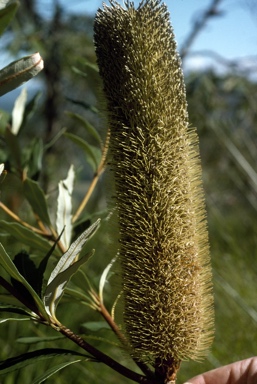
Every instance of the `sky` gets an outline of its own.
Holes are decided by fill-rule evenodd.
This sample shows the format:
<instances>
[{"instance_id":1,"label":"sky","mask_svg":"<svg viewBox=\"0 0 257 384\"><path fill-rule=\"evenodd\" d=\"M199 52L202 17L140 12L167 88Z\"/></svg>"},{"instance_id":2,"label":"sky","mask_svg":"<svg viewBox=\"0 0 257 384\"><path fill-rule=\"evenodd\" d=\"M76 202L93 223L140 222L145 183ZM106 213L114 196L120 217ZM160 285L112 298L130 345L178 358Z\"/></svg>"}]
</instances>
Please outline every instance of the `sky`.
<instances>
[{"instance_id":1,"label":"sky","mask_svg":"<svg viewBox=\"0 0 257 384\"><path fill-rule=\"evenodd\" d=\"M253 79L257 80L257 0L222 0L219 8L222 13L222 16L210 19L205 27L196 38L186 59L183 63L184 70L194 70L199 71L203 70L207 67L211 67L220 72L226 71L227 67L222 64L218 61L208 56L196 53L202 51L212 51L219 55L226 60L234 60L241 69ZM168 9L179 49L192 29L192 25L199 15L206 10L212 0L165 0ZM64 8L68 12L77 14L86 13L94 16L98 8L102 6L102 0L54 0L59 2ZM51 15L53 0L37 0L40 5L40 10L45 13L46 17ZM0 59L0 66L2 67L10 62L10 59L2 52ZM122 0L117 0L120 4L124 4ZM6 95L8 98L12 97L11 93ZM135 0L135 5L138 5L139 0Z\"/></svg>"},{"instance_id":2,"label":"sky","mask_svg":"<svg viewBox=\"0 0 257 384\"><path fill-rule=\"evenodd\" d=\"M221 55L224 59L240 61L240 64L247 68L257 67L257 0L223 0L218 8L222 11L222 16L213 18L208 23L198 36L191 48L192 52L211 50ZM166 0L165 2L171 16L171 21L175 34L179 48L191 30L193 21L210 5L211 0ZM75 0L67 2L66 0L59 0L70 13L86 12L94 15L98 7L101 7L103 1L97 0ZM217 62L203 57L199 55L193 54L187 60L187 66L191 68L199 69L203 68L207 65L217 65ZM118 0L119 4L124 4L122 0ZM135 0L135 5L138 5L139 1ZM42 0L44 3L48 0Z\"/></svg>"}]
</instances>

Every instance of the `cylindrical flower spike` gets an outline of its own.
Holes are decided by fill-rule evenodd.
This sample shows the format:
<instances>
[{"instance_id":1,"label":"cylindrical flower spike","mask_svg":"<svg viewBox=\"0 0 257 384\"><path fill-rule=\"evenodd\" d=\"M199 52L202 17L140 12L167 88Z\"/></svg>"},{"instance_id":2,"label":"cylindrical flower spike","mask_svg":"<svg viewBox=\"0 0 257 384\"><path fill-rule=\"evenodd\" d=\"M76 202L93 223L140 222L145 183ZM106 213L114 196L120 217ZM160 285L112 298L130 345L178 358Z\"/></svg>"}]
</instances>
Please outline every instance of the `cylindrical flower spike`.
<instances>
[{"instance_id":1,"label":"cylindrical flower spike","mask_svg":"<svg viewBox=\"0 0 257 384\"><path fill-rule=\"evenodd\" d=\"M144 0L136 10L134 4L128 1L124 8L115 2L98 11L94 24L96 53L106 98L111 136L112 167L114 171L116 187L116 203L118 211L120 234L120 248L123 288L125 304L124 315L126 330L133 356L142 362L153 363L166 382L172 382L180 361L188 358L199 359L205 356L213 337L213 299L211 287L211 273L208 242L197 137L195 130L189 127L185 89L180 60L176 50L176 45L166 6L157 0Z\"/></svg>"}]
</instances>

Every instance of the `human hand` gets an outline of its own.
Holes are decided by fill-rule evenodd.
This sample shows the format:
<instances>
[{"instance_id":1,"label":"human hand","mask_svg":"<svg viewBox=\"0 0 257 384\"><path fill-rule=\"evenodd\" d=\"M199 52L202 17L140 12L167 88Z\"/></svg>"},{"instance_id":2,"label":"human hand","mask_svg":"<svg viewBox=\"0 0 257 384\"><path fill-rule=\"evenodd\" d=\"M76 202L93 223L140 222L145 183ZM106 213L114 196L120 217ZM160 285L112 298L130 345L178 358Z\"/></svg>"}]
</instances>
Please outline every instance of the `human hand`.
<instances>
[{"instance_id":1,"label":"human hand","mask_svg":"<svg viewBox=\"0 0 257 384\"><path fill-rule=\"evenodd\" d=\"M199 375L189 380L186 384L257 384L257 357L253 357L248 359L236 362L207 372Z\"/></svg>"}]
</instances>

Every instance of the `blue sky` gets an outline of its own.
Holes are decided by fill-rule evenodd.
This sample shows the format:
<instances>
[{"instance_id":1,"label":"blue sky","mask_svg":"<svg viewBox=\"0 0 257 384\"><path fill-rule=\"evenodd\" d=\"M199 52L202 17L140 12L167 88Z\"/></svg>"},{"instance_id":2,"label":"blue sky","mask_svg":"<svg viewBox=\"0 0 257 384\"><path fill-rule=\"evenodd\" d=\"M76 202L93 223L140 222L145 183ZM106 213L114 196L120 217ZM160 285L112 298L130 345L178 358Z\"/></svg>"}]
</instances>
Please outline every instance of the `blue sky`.
<instances>
[{"instance_id":1,"label":"blue sky","mask_svg":"<svg viewBox=\"0 0 257 384\"><path fill-rule=\"evenodd\" d=\"M221 55L224 59L235 60L253 79L257 79L257 0L222 0L220 8L225 14L221 17L212 19L208 23L204 30L201 31L191 48L192 53L205 50L211 50ZM191 29L193 20L210 4L211 0L166 0L165 2L168 7L178 46L179 48ZM59 0L59 3L63 5L67 12L78 13L87 13L94 15L96 11L102 4L102 0ZM188 57L184 64L184 69L189 69L200 70L210 66L221 71L227 68L222 65L218 65L216 61L205 56L199 55L193 55ZM40 9L47 15L51 12L53 0L37 0L40 5ZM7 54L2 53L0 60L0 67L6 65L11 61ZM136 6L140 0L135 0ZM123 0L117 1L123 4Z\"/></svg>"},{"instance_id":2,"label":"blue sky","mask_svg":"<svg viewBox=\"0 0 257 384\"><path fill-rule=\"evenodd\" d=\"M210 50L214 51L226 59L239 59L245 67L254 65L257 59L257 0L223 0L219 8L224 12L222 17L211 19L205 29L199 34L192 47L192 51ZM179 48L188 34L192 26L192 21L210 4L211 0L166 0L165 2L168 7L171 16L171 20L175 33ZM59 0L69 12L87 12L91 14L95 13L98 7L101 7L102 1L98 0L75 0L71 1ZM201 69L210 61L199 56L195 56L188 59L188 65ZM136 6L140 1L136 0L135 2ZM119 0L120 5L124 2Z\"/></svg>"}]
</instances>

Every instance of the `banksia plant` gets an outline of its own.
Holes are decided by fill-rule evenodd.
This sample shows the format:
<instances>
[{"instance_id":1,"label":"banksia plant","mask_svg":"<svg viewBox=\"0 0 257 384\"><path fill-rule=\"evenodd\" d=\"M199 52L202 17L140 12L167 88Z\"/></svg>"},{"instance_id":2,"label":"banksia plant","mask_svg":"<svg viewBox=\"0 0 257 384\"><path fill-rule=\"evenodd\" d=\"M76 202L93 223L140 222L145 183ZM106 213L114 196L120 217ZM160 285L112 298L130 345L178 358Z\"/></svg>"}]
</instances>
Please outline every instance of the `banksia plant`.
<instances>
[{"instance_id":1,"label":"banksia plant","mask_svg":"<svg viewBox=\"0 0 257 384\"><path fill-rule=\"evenodd\" d=\"M176 45L166 6L157 0L144 0L136 10L133 3L127 1L124 8L114 1L98 11L94 24L96 53L106 99L110 131L111 166L114 173L116 189L115 202L118 212L120 236L120 253L124 302L124 313L125 331L129 342L131 355L139 362L153 365L162 383L173 383L181 361L187 359L198 360L205 356L211 344L213 336L213 302L207 228L202 186L197 135L195 129L189 127L185 89L180 59L176 50Z\"/></svg>"}]
</instances>

